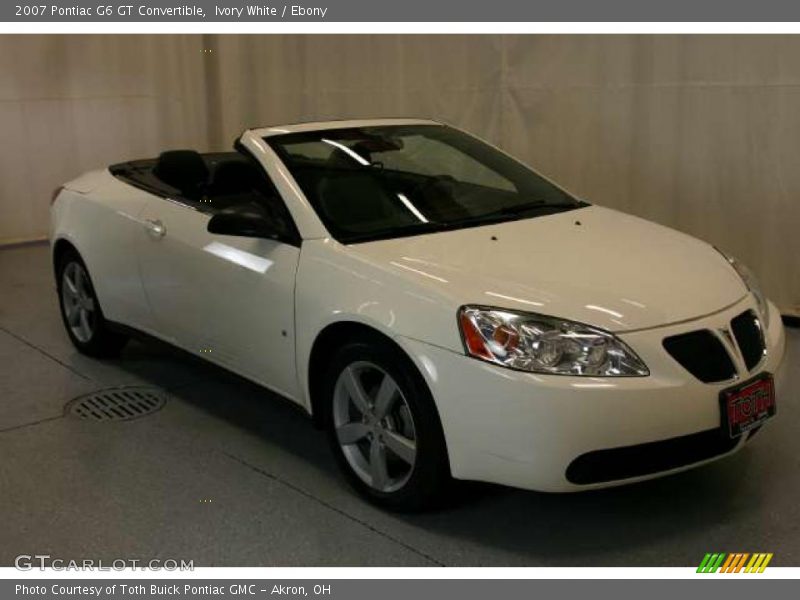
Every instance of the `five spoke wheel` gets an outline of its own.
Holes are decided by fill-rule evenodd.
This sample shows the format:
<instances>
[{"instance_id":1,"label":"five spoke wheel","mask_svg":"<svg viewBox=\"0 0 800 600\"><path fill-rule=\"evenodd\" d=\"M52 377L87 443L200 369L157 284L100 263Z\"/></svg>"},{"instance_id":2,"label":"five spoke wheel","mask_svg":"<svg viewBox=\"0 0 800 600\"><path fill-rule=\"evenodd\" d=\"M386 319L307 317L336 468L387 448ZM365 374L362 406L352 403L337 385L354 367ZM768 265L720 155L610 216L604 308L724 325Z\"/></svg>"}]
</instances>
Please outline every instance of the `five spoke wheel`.
<instances>
[{"instance_id":1,"label":"five spoke wheel","mask_svg":"<svg viewBox=\"0 0 800 600\"><path fill-rule=\"evenodd\" d=\"M77 262L70 262L65 267L62 275L61 296L66 322L72 333L80 342L87 343L92 339L96 325L96 308L87 273L81 264Z\"/></svg>"},{"instance_id":2,"label":"five spoke wheel","mask_svg":"<svg viewBox=\"0 0 800 600\"><path fill-rule=\"evenodd\" d=\"M392 377L378 365L365 361L350 363L340 374L335 384L333 403L333 421L337 439L343 453L350 466L362 481L375 490L387 493L401 489L411 476L415 465L417 450L415 426L410 408L400 388Z\"/></svg>"}]
</instances>

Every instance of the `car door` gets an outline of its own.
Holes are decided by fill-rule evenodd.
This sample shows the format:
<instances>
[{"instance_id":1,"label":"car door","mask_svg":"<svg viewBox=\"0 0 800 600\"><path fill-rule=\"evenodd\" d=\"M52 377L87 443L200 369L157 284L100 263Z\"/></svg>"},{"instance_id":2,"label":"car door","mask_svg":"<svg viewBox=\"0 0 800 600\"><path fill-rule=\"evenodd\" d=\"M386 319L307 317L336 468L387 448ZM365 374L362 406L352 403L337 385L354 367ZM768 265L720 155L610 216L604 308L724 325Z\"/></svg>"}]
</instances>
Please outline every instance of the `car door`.
<instances>
[{"instance_id":1,"label":"car door","mask_svg":"<svg viewBox=\"0 0 800 600\"><path fill-rule=\"evenodd\" d=\"M142 234L143 222L139 219L150 194L113 178L111 174L92 173L66 185L67 192L79 194L80 201L54 205L53 210L59 212L58 218L54 215L64 232L71 232L70 237L77 241L82 257L88 268L106 319L147 332L153 332L154 324L141 284L135 252L131 252Z\"/></svg>"},{"instance_id":2,"label":"car door","mask_svg":"<svg viewBox=\"0 0 800 600\"><path fill-rule=\"evenodd\" d=\"M138 252L142 282L157 328L168 341L265 385L290 398L297 398L297 384L294 342L294 298L295 278L300 252L299 240L291 241L211 234L206 229L213 213L213 198L197 202L179 198L160 198L152 197L141 216L145 226ZM282 201L275 192L257 193L251 200L271 204L273 210L282 208Z\"/></svg>"}]
</instances>

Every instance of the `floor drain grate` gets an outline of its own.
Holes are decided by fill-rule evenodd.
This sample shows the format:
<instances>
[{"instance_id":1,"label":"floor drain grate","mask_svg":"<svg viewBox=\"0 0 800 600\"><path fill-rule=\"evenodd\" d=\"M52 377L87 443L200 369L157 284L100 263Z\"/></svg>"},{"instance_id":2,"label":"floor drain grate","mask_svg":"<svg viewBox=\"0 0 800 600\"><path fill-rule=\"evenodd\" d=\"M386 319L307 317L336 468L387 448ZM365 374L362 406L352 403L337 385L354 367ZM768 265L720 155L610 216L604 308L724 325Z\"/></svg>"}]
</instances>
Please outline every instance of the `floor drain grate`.
<instances>
[{"instance_id":1,"label":"floor drain grate","mask_svg":"<svg viewBox=\"0 0 800 600\"><path fill-rule=\"evenodd\" d=\"M67 413L85 420L96 421L126 421L149 415L161 409L166 404L166 395L156 388L127 386L106 389L76 398L67 405Z\"/></svg>"}]
</instances>

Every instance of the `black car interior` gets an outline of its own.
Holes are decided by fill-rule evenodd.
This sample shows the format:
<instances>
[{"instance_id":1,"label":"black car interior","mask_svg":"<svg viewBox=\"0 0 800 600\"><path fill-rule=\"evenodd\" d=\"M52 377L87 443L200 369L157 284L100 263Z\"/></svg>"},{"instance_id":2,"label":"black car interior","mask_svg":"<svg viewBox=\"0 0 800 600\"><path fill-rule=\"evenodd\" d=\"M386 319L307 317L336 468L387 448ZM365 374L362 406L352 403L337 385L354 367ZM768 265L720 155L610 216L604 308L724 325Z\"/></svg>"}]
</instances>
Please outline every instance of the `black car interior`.
<instances>
[{"instance_id":1,"label":"black car interior","mask_svg":"<svg viewBox=\"0 0 800 600\"><path fill-rule=\"evenodd\" d=\"M253 212L254 205L267 214L285 234L286 239L299 239L295 226L276 188L253 158L240 152L210 153L201 154L193 150L166 150L156 159L137 160L115 165L109 168L113 175L132 185L158 196L178 201L197 210L211 215L238 210Z\"/></svg>"},{"instance_id":2,"label":"black car interior","mask_svg":"<svg viewBox=\"0 0 800 600\"><path fill-rule=\"evenodd\" d=\"M292 132L263 138L285 165L334 238L348 244L519 219L576 209L584 205L522 164L467 134L440 125L392 125Z\"/></svg>"},{"instance_id":3,"label":"black car interior","mask_svg":"<svg viewBox=\"0 0 800 600\"><path fill-rule=\"evenodd\" d=\"M323 166L324 171L321 175L317 184L317 194L321 211L334 222L349 222L354 230L369 229L383 225L388 227L399 220L413 223L414 217L400 206L396 199L392 199L382 185L362 169L351 168L353 161L343 150L335 149Z\"/></svg>"},{"instance_id":4,"label":"black car interior","mask_svg":"<svg viewBox=\"0 0 800 600\"><path fill-rule=\"evenodd\" d=\"M159 156L153 169L153 174L164 183L179 191L181 195L187 198L198 200L205 194L210 176L210 169L199 153L191 150L175 150L164 152Z\"/></svg>"},{"instance_id":5,"label":"black car interior","mask_svg":"<svg viewBox=\"0 0 800 600\"><path fill-rule=\"evenodd\" d=\"M314 159L299 155L292 155L295 167L302 172L302 179L308 187L315 187L317 205L329 227L335 228L336 223L348 222L348 230L355 232L372 230L377 228L419 223L421 219L403 205L401 194L414 199L414 205L422 216L433 221L466 218L470 216L469 210L456 200L457 195L463 197L482 188L447 178L385 169L379 159L373 157L379 152L357 143L352 149L370 166L359 164L343 150L334 149L326 159ZM375 169L380 171L380 177L375 177ZM460 194L455 193L457 187ZM466 193L463 188L469 188Z\"/></svg>"}]
</instances>

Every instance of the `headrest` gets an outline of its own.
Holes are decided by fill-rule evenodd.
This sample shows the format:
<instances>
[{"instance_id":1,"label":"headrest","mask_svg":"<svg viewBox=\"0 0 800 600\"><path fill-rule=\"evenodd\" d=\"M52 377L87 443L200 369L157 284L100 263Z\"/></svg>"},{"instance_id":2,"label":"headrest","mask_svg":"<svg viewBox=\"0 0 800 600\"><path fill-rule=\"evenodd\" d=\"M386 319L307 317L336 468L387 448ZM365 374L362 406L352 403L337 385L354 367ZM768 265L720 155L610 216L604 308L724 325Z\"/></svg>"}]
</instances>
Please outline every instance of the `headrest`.
<instances>
[{"instance_id":1,"label":"headrest","mask_svg":"<svg viewBox=\"0 0 800 600\"><path fill-rule=\"evenodd\" d=\"M171 150L160 154L153 172L162 181L186 194L192 195L198 192L207 182L209 174L207 166L199 153L193 150Z\"/></svg>"}]
</instances>

